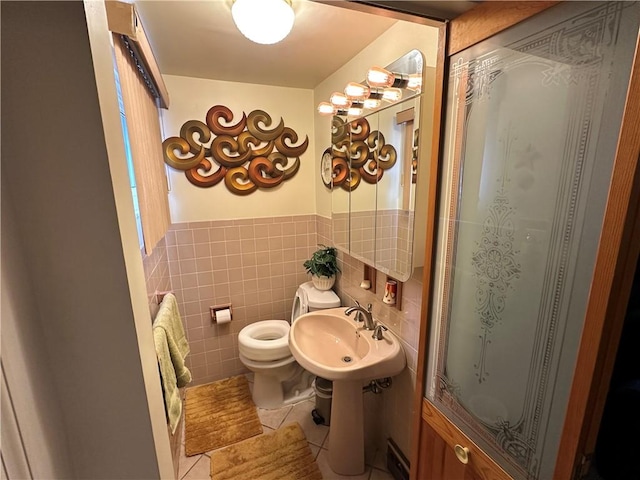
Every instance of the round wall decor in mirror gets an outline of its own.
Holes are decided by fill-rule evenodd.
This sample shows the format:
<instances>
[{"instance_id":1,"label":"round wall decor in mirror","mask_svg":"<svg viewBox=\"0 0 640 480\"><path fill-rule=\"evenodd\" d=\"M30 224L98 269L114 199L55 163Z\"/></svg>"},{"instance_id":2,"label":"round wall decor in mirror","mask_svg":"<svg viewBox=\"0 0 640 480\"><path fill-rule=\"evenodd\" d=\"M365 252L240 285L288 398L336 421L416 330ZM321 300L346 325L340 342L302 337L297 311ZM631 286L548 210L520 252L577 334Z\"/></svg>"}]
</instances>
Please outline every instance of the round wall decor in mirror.
<instances>
[{"instance_id":1,"label":"round wall decor in mirror","mask_svg":"<svg viewBox=\"0 0 640 480\"><path fill-rule=\"evenodd\" d=\"M320 166L321 176L323 183L327 188L331 189L332 185L332 159L331 148L327 148L323 153L321 160Z\"/></svg>"}]
</instances>

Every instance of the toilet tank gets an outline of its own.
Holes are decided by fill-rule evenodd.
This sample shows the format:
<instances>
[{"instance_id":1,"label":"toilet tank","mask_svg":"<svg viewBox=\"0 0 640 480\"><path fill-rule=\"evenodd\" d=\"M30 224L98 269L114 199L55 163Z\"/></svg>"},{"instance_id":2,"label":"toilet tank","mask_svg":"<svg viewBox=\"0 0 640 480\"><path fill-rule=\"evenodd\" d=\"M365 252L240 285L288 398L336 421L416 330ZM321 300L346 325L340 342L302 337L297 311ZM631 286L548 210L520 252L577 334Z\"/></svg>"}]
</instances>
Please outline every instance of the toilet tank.
<instances>
[{"instance_id":1,"label":"toilet tank","mask_svg":"<svg viewBox=\"0 0 640 480\"><path fill-rule=\"evenodd\" d=\"M339 297L331 290L322 291L315 288L312 282L306 282L298 287L293 304L291 318L292 322L299 316L305 313L326 309L339 307L341 303Z\"/></svg>"}]
</instances>

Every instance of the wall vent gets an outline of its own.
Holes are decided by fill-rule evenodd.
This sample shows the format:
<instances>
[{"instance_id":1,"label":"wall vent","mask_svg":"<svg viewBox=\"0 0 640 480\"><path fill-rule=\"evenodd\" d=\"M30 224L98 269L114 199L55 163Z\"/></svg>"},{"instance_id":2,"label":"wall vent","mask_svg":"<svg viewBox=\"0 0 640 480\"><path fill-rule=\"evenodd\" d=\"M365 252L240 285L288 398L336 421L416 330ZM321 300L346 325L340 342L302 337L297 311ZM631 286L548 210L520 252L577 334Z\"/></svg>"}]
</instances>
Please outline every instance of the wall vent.
<instances>
[{"instance_id":1,"label":"wall vent","mask_svg":"<svg viewBox=\"0 0 640 480\"><path fill-rule=\"evenodd\" d=\"M395 480L409 480L410 465L408 460L393 440L394 439L388 438L387 459L387 468Z\"/></svg>"}]
</instances>

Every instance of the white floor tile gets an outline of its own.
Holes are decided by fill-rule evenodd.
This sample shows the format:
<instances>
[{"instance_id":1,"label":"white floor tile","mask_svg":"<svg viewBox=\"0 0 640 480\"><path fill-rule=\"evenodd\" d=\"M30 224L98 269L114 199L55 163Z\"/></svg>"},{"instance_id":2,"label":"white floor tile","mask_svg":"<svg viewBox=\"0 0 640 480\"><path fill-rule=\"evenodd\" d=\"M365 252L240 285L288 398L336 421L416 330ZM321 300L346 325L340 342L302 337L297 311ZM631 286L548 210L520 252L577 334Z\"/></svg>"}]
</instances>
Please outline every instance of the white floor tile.
<instances>
[{"instance_id":1,"label":"white floor tile","mask_svg":"<svg viewBox=\"0 0 640 480\"><path fill-rule=\"evenodd\" d=\"M386 452L382 450L378 449L379 450L376 450L374 459L372 463L370 464L376 469L382 470L384 471L388 471L387 466L387 459Z\"/></svg>"},{"instance_id":2,"label":"white floor tile","mask_svg":"<svg viewBox=\"0 0 640 480\"><path fill-rule=\"evenodd\" d=\"M388 472L373 468L371 473L370 480L394 480L394 477Z\"/></svg>"},{"instance_id":3,"label":"white floor tile","mask_svg":"<svg viewBox=\"0 0 640 480\"><path fill-rule=\"evenodd\" d=\"M189 457L185 456L184 446L182 445L180 449L180 453L178 471L178 479L182 479L185 475L195 464L199 459L201 455L197 455Z\"/></svg>"},{"instance_id":4,"label":"white floor tile","mask_svg":"<svg viewBox=\"0 0 640 480\"><path fill-rule=\"evenodd\" d=\"M314 458L318 458L317 457L321 449L320 447L309 443L309 446Z\"/></svg>"},{"instance_id":5,"label":"white floor tile","mask_svg":"<svg viewBox=\"0 0 640 480\"><path fill-rule=\"evenodd\" d=\"M201 455L195 464L187 473L181 480L210 480L210 458L204 455Z\"/></svg>"},{"instance_id":6,"label":"white floor tile","mask_svg":"<svg viewBox=\"0 0 640 480\"><path fill-rule=\"evenodd\" d=\"M319 454L316 460L323 477L326 480L338 480L342 479L347 480L368 480L371 472L371 467L367 466L365 471L363 474L354 476L346 476L340 475L334 472L331 469L328 462L328 450L322 449Z\"/></svg>"},{"instance_id":7,"label":"white floor tile","mask_svg":"<svg viewBox=\"0 0 640 480\"><path fill-rule=\"evenodd\" d=\"M262 425L275 429L279 428L282 424L284 420L289 413L293 407L290 405L289 405L276 409L268 409L258 408L258 414L260 418Z\"/></svg>"},{"instance_id":8,"label":"white floor tile","mask_svg":"<svg viewBox=\"0 0 640 480\"><path fill-rule=\"evenodd\" d=\"M311 412L315 407L315 402L311 401L305 401L294 405L282 424L283 425L295 422L298 422L302 428L307 439L311 443L318 446L322 446L329 432L329 427L322 425L316 425L312 419Z\"/></svg>"}]
</instances>

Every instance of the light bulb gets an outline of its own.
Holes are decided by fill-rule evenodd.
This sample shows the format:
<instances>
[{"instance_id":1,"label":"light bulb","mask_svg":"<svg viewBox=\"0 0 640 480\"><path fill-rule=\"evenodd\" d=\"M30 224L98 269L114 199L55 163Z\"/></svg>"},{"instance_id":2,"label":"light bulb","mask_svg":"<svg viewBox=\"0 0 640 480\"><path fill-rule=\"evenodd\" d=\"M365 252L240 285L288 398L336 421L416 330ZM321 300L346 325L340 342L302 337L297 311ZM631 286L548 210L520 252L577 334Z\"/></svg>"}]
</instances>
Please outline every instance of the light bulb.
<instances>
[{"instance_id":1,"label":"light bulb","mask_svg":"<svg viewBox=\"0 0 640 480\"><path fill-rule=\"evenodd\" d=\"M334 106L330 103L326 102L320 102L317 108L318 112L323 115L332 115L334 114L336 110Z\"/></svg>"},{"instance_id":2,"label":"light bulb","mask_svg":"<svg viewBox=\"0 0 640 480\"><path fill-rule=\"evenodd\" d=\"M389 102L395 102L399 101L402 97L402 91L398 88L385 88L383 95L383 99Z\"/></svg>"},{"instance_id":3,"label":"light bulb","mask_svg":"<svg viewBox=\"0 0 640 480\"><path fill-rule=\"evenodd\" d=\"M363 105L365 109L373 109L377 108L381 105L381 101L382 100L369 98L369 99L364 100L364 104Z\"/></svg>"},{"instance_id":4,"label":"light bulb","mask_svg":"<svg viewBox=\"0 0 640 480\"><path fill-rule=\"evenodd\" d=\"M395 79L394 74L383 68L378 66L374 66L368 70L366 79L368 84L373 87L391 87L393 84Z\"/></svg>"},{"instance_id":5,"label":"light bulb","mask_svg":"<svg viewBox=\"0 0 640 480\"><path fill-rule=\"evenodd\" d=\"M349 100L347 96L342 93L338 92L335 92L331 94L330 99L329 99L331 104L337 107L343 107L347 108L351 105L351 101Z\"/></svg>"},{"instance_id":6,"label":"light bulb","mask_svg":"<svg viewBox=\"0 0 640 480\"><path fill-rule=\"evenodd\" d=\"M370 91L370 87L355 82L351 82L347 84L344 90L345 95L352 100L363 100L368 98Z\"/></svg>"},{"instance_id":7,"label":"light bulb","mask_svg":"<svg viewBox=\"0 0 640 480\"><path fill-rule=\"evenodd\" d=\"M348 115L351 116L358 116L362 115L363 111L364 110L360 107L350 107L348 110Z\"/></svg>"},{"instance_id":8,"label":"light bulb","mask_svg":"<svg viewBox=\"0 0 640 480\"><path fill-rule=\"evenodd\" d=\"M420 74L410 74L408 77L408 82L406 88L412 90L416 91L420 91L421 90L422 82L422 75Z\"/></svg>"},{"instance_id":9,"label":"light bulb","mask_svg":"<svg viewBox=\"0 0 640 480\"><path fill-rule=\"evenodd\" d=\"M274 44L284 39L291 32L295 19L295 15L290 0L235 0L231 8L233 20L237 27L244 36L255 43L264 44Z\"/></svg>"}]
</instances>

